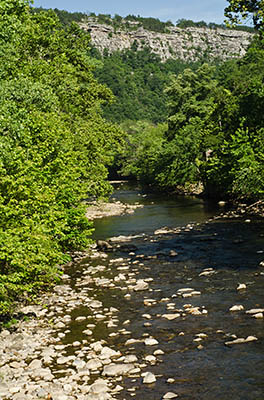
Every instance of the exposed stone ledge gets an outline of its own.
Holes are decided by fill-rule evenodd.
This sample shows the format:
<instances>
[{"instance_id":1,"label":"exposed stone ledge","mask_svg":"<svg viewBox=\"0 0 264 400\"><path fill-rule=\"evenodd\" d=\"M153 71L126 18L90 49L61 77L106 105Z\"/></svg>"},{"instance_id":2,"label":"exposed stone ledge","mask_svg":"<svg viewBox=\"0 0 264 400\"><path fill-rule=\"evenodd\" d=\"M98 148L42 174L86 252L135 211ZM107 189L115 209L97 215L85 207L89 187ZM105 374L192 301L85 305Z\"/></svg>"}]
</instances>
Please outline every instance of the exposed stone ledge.
<instances>
[{"instance_id":1,"label":"exposed stone ledge","mask_svg":"<svg viewBox=\"0 0 264 400\"><path fill-rule=\"evenodd\" d=\"M92 22L93 23L80 23L81 28L90 32L92 44L102 53L107 48L110 54L115 51L130 48L136 40L139 50L147 46L155 53L159 55L163 61L172 58L177 59L177 58L188 61L196 61L206 54L209 58L213 59L218 58L224 60L243 56L254 35L249 32L239 31L217 28L216 29L192 27L184 29L173 27L170 29L170 33L159 33L148 31L141 27L135 31L121 30L115 31L113 27L109 25L105 25Z\"/></svg>"}]
</instances>

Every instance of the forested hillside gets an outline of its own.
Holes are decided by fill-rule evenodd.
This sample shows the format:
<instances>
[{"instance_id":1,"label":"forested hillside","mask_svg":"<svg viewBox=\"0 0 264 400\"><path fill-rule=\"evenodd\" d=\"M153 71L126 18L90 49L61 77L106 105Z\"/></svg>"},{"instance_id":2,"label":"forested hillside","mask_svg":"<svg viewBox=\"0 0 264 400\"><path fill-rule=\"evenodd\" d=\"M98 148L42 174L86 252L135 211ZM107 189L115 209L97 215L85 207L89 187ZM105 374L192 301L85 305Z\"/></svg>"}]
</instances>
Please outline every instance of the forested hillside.
<instances>
[{"instance_id":1,"label":"forested hillside","mask_svg":"<svg viewBox=\"0 0 264 400\"><path fill-rule=\"evenodd\" d=\"M105 117L110 120L118 123L128 120L138 121L142 119L157 123L166 121L168 113L167 102L167 96L164 90L169 83L172 75L176 75L188 67L194 69L196 69L200 63L187 63L181 60L167 60L164 64L157 55L152 53L148 47L138 51L136 46L129 49L109 55L105 54L102 58L95 48L93 53L98 59L102 61L103 65L95 71L95 75L101 83L106 84L112 91L115 96L114 102L103 107Z\"/></svg>"},{"instance_id":2,"label":"forested hillside","mask_svg":"<svg viewBox=\"0 0 264 400\"><path fill-rule=\"evenodd\" d=\"M264 101L263 90L264 42L260 36L250 47L245 57L238 61L228 61L217 67L205 63L195 70L188 68L181 73L172 77L170 82L165 91L168 98L168 127L163 130L163 136L159 127L155 128L150 126L143 129L132 130L130 136L130 143L120 161L123 173L132 175L142 180L167 190L174 190L178 188L189 190L202 183L205 194L210 197L220 198L247 199L256 199L263 198L264 190L264 126L263 113ZM151 140L147 139L151 130Z\"/></svg>"}]
</instances>

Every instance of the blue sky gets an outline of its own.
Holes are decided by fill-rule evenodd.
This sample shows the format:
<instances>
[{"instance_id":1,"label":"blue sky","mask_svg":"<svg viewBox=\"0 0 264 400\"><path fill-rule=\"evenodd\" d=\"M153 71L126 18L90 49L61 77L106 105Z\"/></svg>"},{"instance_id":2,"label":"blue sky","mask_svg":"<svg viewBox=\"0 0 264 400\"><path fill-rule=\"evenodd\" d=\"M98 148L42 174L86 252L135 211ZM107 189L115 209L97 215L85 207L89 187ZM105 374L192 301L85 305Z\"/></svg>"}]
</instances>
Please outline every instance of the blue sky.
<instances>
[{"instance_id":1,"label":"blue sky","mask_svg":"<svg viewBox=\"0 0 264 400\"><path fill-rule=\"evenodd\" d=\"M34 7L55 8L66 10L71 12L75 11L79 11L87 13L91 12L111 14L111 15L118 14L124 16L130 14L139 15L145 17L153 17L158 18L163 21L171 20L174 24L179 19L183 18L198 21L203 20L207 22L211 22L222 23L224 19L224 9L229 3L225 0L135 0L131 1L121 0L98 0L94 1L84 0L34 0Z\"/></svg>"}]
</instances>

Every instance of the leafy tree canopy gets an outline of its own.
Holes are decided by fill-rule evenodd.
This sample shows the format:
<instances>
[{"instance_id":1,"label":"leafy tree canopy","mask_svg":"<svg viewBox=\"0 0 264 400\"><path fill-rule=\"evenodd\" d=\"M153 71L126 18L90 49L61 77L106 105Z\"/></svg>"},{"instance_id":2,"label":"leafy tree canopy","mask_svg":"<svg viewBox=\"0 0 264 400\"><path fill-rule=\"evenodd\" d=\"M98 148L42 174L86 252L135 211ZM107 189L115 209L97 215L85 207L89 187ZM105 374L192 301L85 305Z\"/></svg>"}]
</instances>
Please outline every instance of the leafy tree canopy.
<instances>
[{"instance_id":1,"label":"leafy tree canopy","mask_svg":"<svg viewBox=\"0 0 264 400\"><path fill-rule=\"evenodd\" d=\"M253 22L256 29L263 32L264 26L264 4L263 0L228 0L229 4L225 9L225 15L231 23L237 24L246 19L252 17Z\"/></svg>"},{"instance_id":2,"label":"leafy tree canopy","mask_svg":"<svg viewBox=\"0 0 264 400\"><path fill-rule=\"evenodd\" d=\"M0 313L9 312L12 301L22 297L34 296L39 289L51 285L59 276L57 266L67 260L69 251L82 249L89 244L92 226L85 216L86 207L83 201L90 196L100 197L107 196L111 189L107 181L107 165L113 161L115 149L119 148L122 134L117 127L105 121L101 115L101 105L111 101L112 95L109 89L98 83L94 77L94 71L99 62L89 56L89 36L75 24L71 25L66 29L62 27L54 11L31 13L29 1L24 0L0 0L0 53L1 57L0 74L0 171L1 175L0 190Z\"/></svg>"}]
</instances>

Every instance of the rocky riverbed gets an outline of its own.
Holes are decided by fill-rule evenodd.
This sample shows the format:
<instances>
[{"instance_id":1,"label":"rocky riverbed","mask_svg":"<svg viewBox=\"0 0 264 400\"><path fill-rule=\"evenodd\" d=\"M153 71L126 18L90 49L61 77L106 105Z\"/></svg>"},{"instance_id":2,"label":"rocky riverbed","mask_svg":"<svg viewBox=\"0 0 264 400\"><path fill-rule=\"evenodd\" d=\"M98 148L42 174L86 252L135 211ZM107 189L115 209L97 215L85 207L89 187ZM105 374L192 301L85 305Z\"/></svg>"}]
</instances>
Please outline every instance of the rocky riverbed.
<instances>
[{"instance_id":1,"label":"rocky riverbed","mask_svg":"<svg viewBox=\"0 0 264 400\"><path fill-rule=\"evenodd\" d=\"M141 234L128 237L119 236L106 241L110 245L107 252L100 251L95 245L88 254L77 253L73 255L73 261L65 266L62 284L55 287L53 292L42 296L38 305L23 307L20 311L28 316L28 320L19 322L12 333L4 329L0 334L0 400L22 400L44 399L65 400L144 399L152 400L178 398L191 400L219 398L227 398L232 392L232 399L258 400L262 398L263 329L264 301L263 297L264 263L263 221L252 221L248 216L233 213L212 219L205 224L191 224L181 227L163 227L148 235Z\"/></svg>"}]
</instances>

